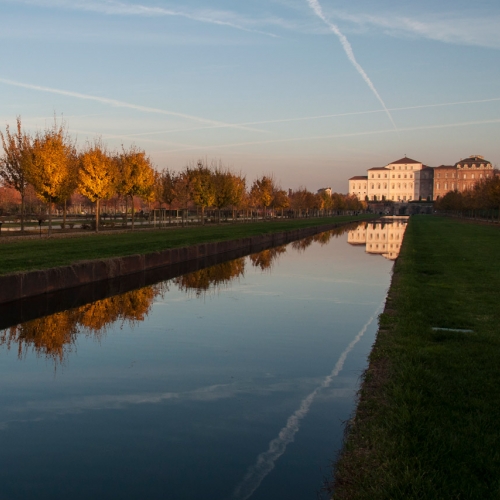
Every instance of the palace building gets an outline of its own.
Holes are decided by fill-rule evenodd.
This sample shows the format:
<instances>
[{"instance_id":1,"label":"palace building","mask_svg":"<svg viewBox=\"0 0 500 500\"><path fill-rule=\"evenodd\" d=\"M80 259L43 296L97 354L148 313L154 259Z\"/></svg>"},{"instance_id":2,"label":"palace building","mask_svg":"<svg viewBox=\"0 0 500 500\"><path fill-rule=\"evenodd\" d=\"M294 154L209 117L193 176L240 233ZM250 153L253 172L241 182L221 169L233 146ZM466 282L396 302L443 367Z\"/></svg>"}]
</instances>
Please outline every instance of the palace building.
<instances>
[{"instance_id":1,"label":"palace building","mask_svg":"<svg viewBox=\"0 0 500 500\"><path fill-rule=\"evenodd\" d=\"M473 187L476 182L494 175L492 164L479 155L473 155L456 163L452 166L429 167L420 162L407 157L402 158L383 167L377 167L369 169L366 176L356 176L349 179L349 194L357 196L359 200L405 202L417 200L434 200L453 190L464 191Z\"/></svg>"}]
</instances>

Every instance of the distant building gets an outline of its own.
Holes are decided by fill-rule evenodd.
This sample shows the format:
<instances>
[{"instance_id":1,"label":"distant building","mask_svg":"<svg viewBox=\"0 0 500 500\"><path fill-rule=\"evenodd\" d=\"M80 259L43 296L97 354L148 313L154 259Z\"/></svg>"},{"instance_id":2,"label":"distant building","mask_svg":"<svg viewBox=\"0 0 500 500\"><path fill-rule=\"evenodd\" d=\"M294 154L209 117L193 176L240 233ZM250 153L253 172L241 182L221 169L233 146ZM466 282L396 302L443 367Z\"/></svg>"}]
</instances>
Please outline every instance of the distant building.
<instances>
[{"instance_id":1,"label":"distant building","mask_svg":"<svg viewBox=\"0 0 500 500\"><path fill-rule=\"evenodd\" d=\"M435 168L434 183L434 194L433 199L437 199L445 195L447 192L455 190L462 192L472 188L478 182L484 179L491 178L494 174L493 167L490 161L486 160L480 155L471 155L471 156L458 162L453 166L442 166Z\"/></svg>"},{"instance_id":2,"label":"distant building","mask_svg":"<svg viewBox=\"0 0 500 500\"><path fill-rule=\"evenodd\" d=\"M349 194L355 195L361 200L367 199L370 201L409 201L422 199L432 195L432 169L415 160L405 157L384 166L372 168L367 171L367 176L357 176L349 179Z\"/></svg>"},{"instance_id":3,"label":"distant building","mask_svg":"<svg viewBox=\"0 0 500 500\"><path fill-rule=\"evenodd\" d=\"M328 188L322 188L317 191L317 195L318 194L326 193L329 197L330 196L332 195L332 191L331 187L326 187Z\"/></svg>"},{"instance_id":4,"label":"distant building","mask_svg":"<svg viewBox=\"0 0 500 500\"><path fill-rule=\"evenodd\" d=\"M463 191L470 189L479 181L493 176L494 172L492 164L479 155L473 155L450 166L442 165L438 167L430 167L408 157L404 157L385 166L372 168L367 171L367 176L356 176L349 179L349 194L357 196L359 200L405 202L419 200L435 200L454 190Z\"/></svg>"},{"instance_id":5,"label":"distant building","mask_svg":"<svg viewBox=\"0 0 500 500\"><path fill-rule=\"evenodd\" d=\"M368 181L368 176L356 176L349 179L349 194L357 196L359 200L363 201L367 199L368 193L367 185Z\"/></svg>"}]
</instances>

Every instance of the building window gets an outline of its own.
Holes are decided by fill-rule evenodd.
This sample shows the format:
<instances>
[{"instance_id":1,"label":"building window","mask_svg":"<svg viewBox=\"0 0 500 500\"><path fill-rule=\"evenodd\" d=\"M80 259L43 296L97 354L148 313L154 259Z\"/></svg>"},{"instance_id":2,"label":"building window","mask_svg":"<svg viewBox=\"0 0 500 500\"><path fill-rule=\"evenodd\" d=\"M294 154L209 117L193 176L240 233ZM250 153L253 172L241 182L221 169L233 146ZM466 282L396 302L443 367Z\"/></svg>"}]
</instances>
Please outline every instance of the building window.
<instances>
[{"instance_id":1,"label":"building window","mask_svg":"<svg viewBox=\"0 0 500 500\"><path fill-rule=\"evenodd\" d=\"M475 179L475 175L474 172L472 175L472 179Z\"/></svg>"}]
</instances>

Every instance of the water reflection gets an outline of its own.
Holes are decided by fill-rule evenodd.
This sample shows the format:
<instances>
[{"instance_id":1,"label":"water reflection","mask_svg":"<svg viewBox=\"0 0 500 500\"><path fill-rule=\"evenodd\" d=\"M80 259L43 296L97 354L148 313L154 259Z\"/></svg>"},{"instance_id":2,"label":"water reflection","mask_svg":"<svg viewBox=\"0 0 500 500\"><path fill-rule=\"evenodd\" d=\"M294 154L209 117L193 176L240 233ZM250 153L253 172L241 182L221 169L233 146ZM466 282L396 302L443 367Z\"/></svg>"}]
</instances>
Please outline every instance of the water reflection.
<instances>
[{"instance_id":1,"label":"water reflection","mask_svg":"<svg viewBox=\"0 0 500 500\"><path fill-rule=\"evenodd\" d=\"M322 482L321 465L326 467L342 440L341 422L349 418L359 377L375 334L377 313L388 286L392 262L379 258L376 266L361 248L345 245L351 225L296 242L202 268L208 261L198 262L182 275L156 270L157 285L147 276L136 280L140 285L106 286L106 295L74 303L67 310L55 309L21 307L30 319L18 325L14 315L4 317L0 333L0 378L2 382L0 413L2 495L8 498L90 498L194 498L201 489L211 498L260 500L285 497L292 500L314 497ZM192 464L203 463L203 474Z\"/></svg>"},{"instance_id":2,"label":"water reflection","mask_svg":"<svg viewBox=\"0 0 500 500\"><path fill-rule=\"evenodd\" d=\"M382 255L385 259L394 260L398 257L407 225L407 217L404 217L389 221L384 220L373 222L366 222L349 231L348 236L348 243L352 245L365 245L367 253L371 254Z\"/></svg>"},{"instance_id":3,"label":"water reflection","mask_svg":"<svg viewBox=\"0 0 500 500\"><path fill-rule=\"evenodd\" d=\"M239 258L185 274L167 281L103 299L75 308L32 320L0 331L0 345L10 350L13 346L17 347L19 359L23 359L31 349L38 355L53 359L56 363L63 363L65 356L72 352L78 335L83 334L98 338L106 333L107 328L117 322L132 324L144 321L150 311L155 298L166 293L171 285L176 285L178 289L187 293L194 293L197 298L203 296L208 292L216 292L229 285L231 281L244 276L246 258ZM287 250L287 245L282 245L249 255L251 265L264 271L269 271L277 261ZM351 235L353 225L348 225L293 242L290 247L301 253L314 242L325 245L334 237L338 237L351 229Z\"/></svg>"},{"instance_id":4,"label":"water reflection","mask_svg":"<svg viewBox=\"0 0 500 500\"><path fill-rule=\"evenodd\" d=\"M136 322L144 320L150 311L154 298L165 289L163 285L157 285L136 290L120 295L101 300L76 308L26 322L9 328L0 332L0 346L5 345L9 350L13 345L17 345L19 358L24 358L30 348L39 355L54 359L57 362L63 362L65 355L71 352L78 334L82 333L99 337L103 335L108 327L118 321L132 325Z\"/></svg>"}]
</instances>

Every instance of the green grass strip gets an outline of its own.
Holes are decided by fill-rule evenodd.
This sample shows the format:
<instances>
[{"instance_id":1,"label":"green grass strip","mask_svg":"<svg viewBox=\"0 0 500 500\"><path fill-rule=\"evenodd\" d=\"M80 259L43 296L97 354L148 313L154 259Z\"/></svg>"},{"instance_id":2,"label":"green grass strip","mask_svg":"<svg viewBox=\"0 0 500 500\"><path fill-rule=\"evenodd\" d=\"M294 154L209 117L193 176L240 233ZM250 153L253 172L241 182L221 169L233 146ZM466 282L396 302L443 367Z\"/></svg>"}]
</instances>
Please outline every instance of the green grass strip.
<instances>
[{"instance_id":1,"label":"green grass strip","mask_svg":"<svg viewBox=\"0 0 500 500\"><path fill-rule=\"evenodd\" d=\"M385 311L380 318L380 330L370 357L370 365L364 376L358 407L336 467L333 498L337 500L352 499L366 500L389 499L500 499L500 287L500 228L470 224L450 219L426 216L413 216L410 221L400 257L397 261Z\"/></svg>"},{"instance_id":2,"label":"green grass strip","mask_svg":"<svg viewBox=\"0 0 500 500\"><path fill-rule=\"evenodd\" d=\"M167 229L145 230L141 229L120 233L104 232L97 234L82 234L77 237L59 238L41 238L17 239L9 242L9 237L1 236L4 244L0 244L0 274L43 269L73 264L78 261L99 259L149 253L170 248L176 248L209 242L231 240L257 235L290 230L339 222L344 223L354 220L373 218L370 214L358 216L345 216L321 218L310 218L262 222L212 225Z\"/></svg>"}]
</instances>

